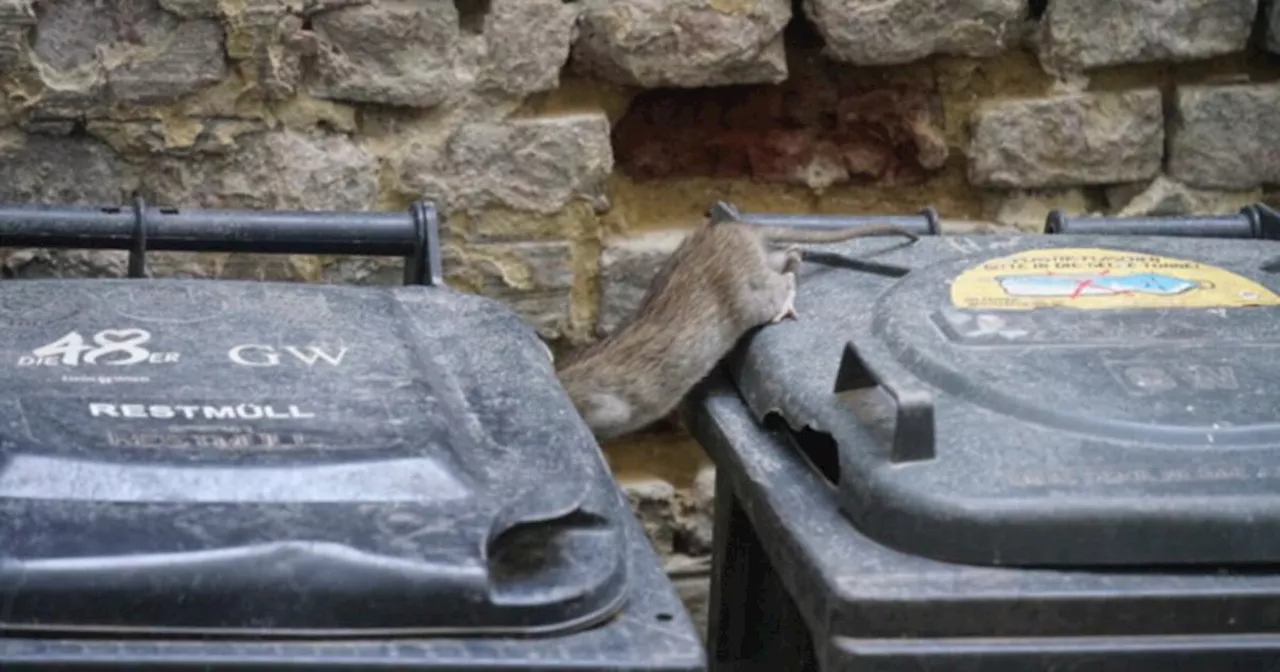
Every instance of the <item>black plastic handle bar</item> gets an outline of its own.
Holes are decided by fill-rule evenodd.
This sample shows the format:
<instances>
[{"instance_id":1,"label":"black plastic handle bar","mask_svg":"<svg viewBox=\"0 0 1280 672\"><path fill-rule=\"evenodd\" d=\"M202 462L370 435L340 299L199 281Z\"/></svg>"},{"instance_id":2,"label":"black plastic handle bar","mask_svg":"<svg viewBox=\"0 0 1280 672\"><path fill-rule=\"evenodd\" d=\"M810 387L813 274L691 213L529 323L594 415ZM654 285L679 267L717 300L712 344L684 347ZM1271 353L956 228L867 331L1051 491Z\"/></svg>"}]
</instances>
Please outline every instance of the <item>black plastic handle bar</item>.
<instances>
[{"instance_id":1,"label":"black plastic handle bar","mask_svg":"<svg viewBox=\"0 0 1280 672\"><path fill-rule=\"evenodd\" d=\"M130 277L145 277L145 255L148 250L176 251L393 256L405 257L405 284L443 285L438 213L431 202L416 201L407 212L258 211L252 210L207 210L148 206L137 196L131 207L106 207L0 204L0 247L31 247L51 249L114 249L130 251Z\"/></svg>"},{"instance_id":2,"label":"black plastic handle bar","mask_svg":"<svg viewBox=\"0 0 1280 672\"><path fill-rule=\"evenodd\" d=\"M1128 217L1086 217L1070 216L1059 210L1052 210L1047 217L1044 230L1045 234L1090 235L1175 236L1188 237L1280 239L1280 213L1264 204L1256 203L1242 208L1234 214L1224 215Z\"/></svg>"}]
</instances>

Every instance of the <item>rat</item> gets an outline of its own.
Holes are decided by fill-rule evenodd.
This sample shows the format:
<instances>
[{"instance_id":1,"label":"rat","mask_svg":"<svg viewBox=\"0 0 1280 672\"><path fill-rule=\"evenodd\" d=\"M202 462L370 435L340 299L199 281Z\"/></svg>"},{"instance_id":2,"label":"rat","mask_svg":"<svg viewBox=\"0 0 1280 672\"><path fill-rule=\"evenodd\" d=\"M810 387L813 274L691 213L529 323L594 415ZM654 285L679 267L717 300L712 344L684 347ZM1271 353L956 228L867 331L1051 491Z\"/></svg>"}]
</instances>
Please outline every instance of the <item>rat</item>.
<instances>
[{"instance_id":1,"label":"rat","mask_svg":"<svg viewBox=\"0 0 1280 672\"><path fill-rule=\"evenodd\" d=\"M794 306L797 290L796 272L808 253L795 244L779 249L772 247L779 243L833 243L860 237L890 235L904 236L914 243L919 237L893 224L877 223L863 226L820 230L752 224L735 219L717 221L713 218L699 226L676 248L655 277L635 313L609 336L564 359L557 368L557 376L573 404L599 441L640 430L671 413L691 389L706 377L748 331L760 326L799 318Z\"/></svg>"}]
</instances>

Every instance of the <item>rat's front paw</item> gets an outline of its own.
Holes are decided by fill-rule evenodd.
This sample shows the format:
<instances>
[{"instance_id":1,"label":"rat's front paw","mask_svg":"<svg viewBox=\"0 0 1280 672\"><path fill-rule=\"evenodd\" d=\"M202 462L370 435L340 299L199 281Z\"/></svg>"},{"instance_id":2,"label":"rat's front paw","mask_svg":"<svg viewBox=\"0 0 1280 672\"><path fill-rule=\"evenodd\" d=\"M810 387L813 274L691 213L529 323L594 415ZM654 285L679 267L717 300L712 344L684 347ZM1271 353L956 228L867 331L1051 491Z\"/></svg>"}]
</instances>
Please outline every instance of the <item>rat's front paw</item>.
<instances>
[{"instance_id":1,"label":"rat's front paw","mask_svg":"<svg viewBox=\"0 0 1280 672\"><path fill-rule=\"evenodd\" d=\"M798 319L798 314L795 309L794 302L797 294L795 286L795 278L794 274L789 273L784 275L789 283L789 288L784 300L781 310L768 322L771 324L776 324L786 319Z\"/></svg>"}]
</instances>

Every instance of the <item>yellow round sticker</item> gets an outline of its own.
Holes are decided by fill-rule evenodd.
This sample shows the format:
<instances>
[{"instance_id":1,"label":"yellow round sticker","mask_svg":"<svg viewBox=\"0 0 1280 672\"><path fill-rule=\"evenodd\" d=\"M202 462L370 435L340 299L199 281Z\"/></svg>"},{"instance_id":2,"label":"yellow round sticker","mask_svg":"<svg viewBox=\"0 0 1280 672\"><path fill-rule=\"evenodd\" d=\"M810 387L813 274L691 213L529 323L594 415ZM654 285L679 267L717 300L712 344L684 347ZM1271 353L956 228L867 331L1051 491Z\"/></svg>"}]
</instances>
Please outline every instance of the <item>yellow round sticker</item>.
<instances>
[{"instance_id":1,"label":"yellow round sticker","mask_svg":"<svg viewBox=\"0 0 1280 672\"><path fill-rule=\"evenodd\" d=\"M956 307L989 310L1027 310L1045 307L1063 307L1090 310L1102 309L1183 307L1188 308L1265 306L1280 305L1280 297L1262 285L1225 270L1191 261L1140 253L1091 248L1033 250L989 260L960 274L951 285L951 300Z\"/></svg>"}]
</instances>

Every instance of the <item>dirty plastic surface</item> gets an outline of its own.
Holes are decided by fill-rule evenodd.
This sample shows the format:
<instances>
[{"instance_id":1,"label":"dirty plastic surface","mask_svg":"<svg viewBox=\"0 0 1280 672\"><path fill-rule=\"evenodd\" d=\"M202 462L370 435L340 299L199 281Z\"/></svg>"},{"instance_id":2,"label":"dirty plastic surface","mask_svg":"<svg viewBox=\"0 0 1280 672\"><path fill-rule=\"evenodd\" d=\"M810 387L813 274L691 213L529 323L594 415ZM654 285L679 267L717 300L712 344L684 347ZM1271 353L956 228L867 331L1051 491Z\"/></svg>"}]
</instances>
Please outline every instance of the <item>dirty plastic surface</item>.
<instances>
[{"instance_id":1,"label":"dirty plastic surface","mask_svg":"<svg viewBox=\"0 0 1280 672\"><path fill-rule=\"evenodd\" d=\"M0 587L3 627L11 630L176 632L281 636L418 634L464 636L486 633L552 634L596 624L623 609L629 591L629 517L595 442L556 382L548 355L531 330L496 302L441 288L372 288L178 280L0 281Z\"/></svg>"},{"instance_id":2,"label":"dirty plastic surface","mask_svg":"<svg viewBox=\"0 0 1280 672\"><path fill-rule=\"evenodd\" d=\"M801 669L807 639L824 669L882 672L956 671L961 672L1025 672L1029 670L1085 670L1105 672L1280 670L1280 626L1275 609L1280 600L1280 573L1264 568L1052 568L998 567L946 562L888 547L850 525L838 493L802 450L804 440L781 427L763 428L733 386L714 379L692 395L682 414L690 431L717 464L716 537L709 638L710 669L766 671ZM769 636L778 631L791 633L788 638Z\"/></svg>"},{"instance_id":3,"label":"dirty plastic surface","mask_svg":"<svg viewBox=\"0 0 1280 672\"><path fill-rule=\"evenodd\" d=\"M805 265L796 304L801 319L757 331L728 370L757 419L778 412L794 431L807 428L832 436L838 444L841 506L863 534L899 550L941 560L979 564L1067 566L1274 563L1280 560L1280 296L1280 245L1271 241L1175 238L966 236L925 238L914 244L868 240L821 247L875 262L875 271Z\"/></svg>"}]
</instances>

